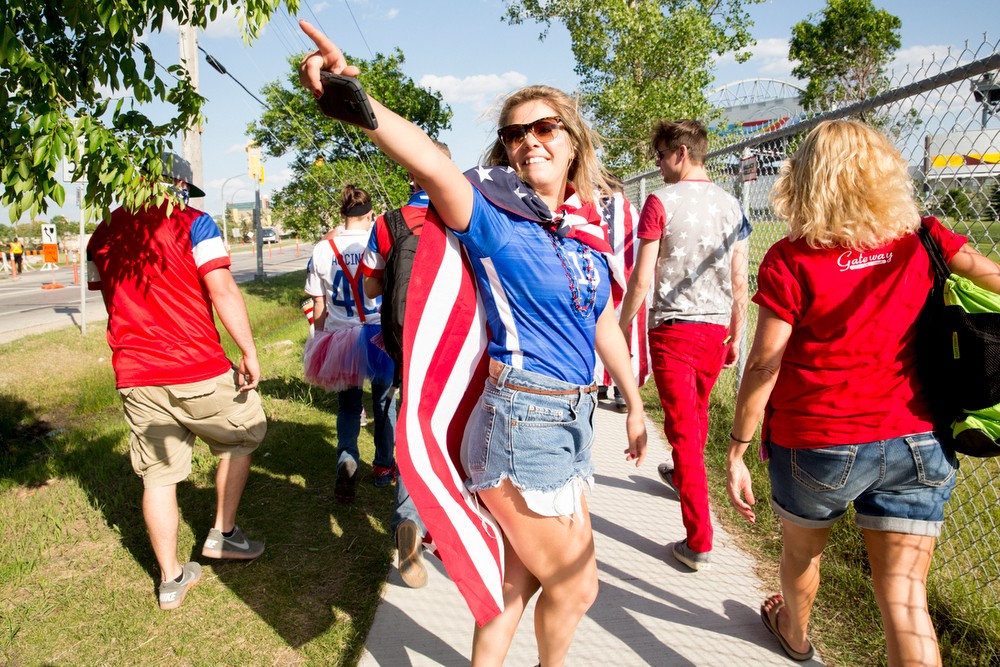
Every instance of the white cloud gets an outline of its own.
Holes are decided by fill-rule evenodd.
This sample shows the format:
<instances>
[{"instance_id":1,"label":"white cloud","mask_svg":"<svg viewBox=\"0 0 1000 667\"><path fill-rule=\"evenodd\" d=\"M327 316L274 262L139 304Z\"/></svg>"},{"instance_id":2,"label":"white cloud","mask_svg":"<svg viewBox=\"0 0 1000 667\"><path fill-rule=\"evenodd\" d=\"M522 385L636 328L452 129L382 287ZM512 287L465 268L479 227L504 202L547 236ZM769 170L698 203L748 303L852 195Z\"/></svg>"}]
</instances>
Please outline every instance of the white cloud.
<instances>
[{"instance_id":1,"label":"white cloud","mask_svg":"<svg viewBox=\"0 0 1000 667\"><path fill-rule=\"evenodd\" d=\"M215 21L208 24L204 31L205 36L216 38L219 37L237 37L241 36L235 7L231 7L218 16Z\"/></svg>"},{"instance_id":2,"label":"white cloud","mask_svg":"<svg viewBox=\"0 0 1000 667\"><path fill-rule=\"evenodd\" d=\"M787 58L789 50L789 43L787 39L781 38L768 38L759 40L756 45L752 49L754 56L767 59L783 58Z\"/></svg>"},{"instance_id":3,"label":"white cloud","mask_svg":"<svg viewBox=\"0 0 1000 667\"><path fill-rule=\"evenodd\" d=\"M420 85L440 92L447 104L469 104L477 111L482 111L490 107L499 95L523 86L527 83L527 77L521 73L511 71L499 75L495 74L476 75L461 78L453 76L424 75L419 81Z\"/></svg>"},{"instance_id":4,"label":"white cloud","mask_svg":"<svg viewBox=\"0 0 1000 667\"><path fill-rule=\"evenodd\" d=\"M788 59L789 41L785 38L765 38L760 40L750 49L752 56L744 63L736 63L734 53L728 53L717 60L717 79L721 82L731 82L737 80L761 78L792 79L791 71L795 64Z\"/></svg>"},{"instance_id":5,"label":"white cloud","mask_svg":"<svg viewBox=\"0 0 1000 667\"><path fill-rule=\"evenodd\" d=\"M396 8L391 8L386 13L386 20L393 20L400 14L400 10Z\"/></svg>"},{"instance_id":6,"label":"white cloud","mask_svg":"<svg viewBox=\"0 0 1000 667\"><path fill-rule=\"evenodd\" d=\"M284 187L290 183L294 177L294 173L292 169L288 167L277 169L272 173L268 171L268 163L265 161L265 185L270 187L272 193Z\"/></svg>"},{"instance_id":7,"label":"white cloud","mask_svg":"<svg viewBox=\"0 0 1000 667\"><path fill-rule=\"evenodd\" d=\"M896 74L900 74L908 68L912 72L919 71L922 67L935 61L942 62L953 48L947 45L919 45L901 49L896 52L895 57L890 66L891 71ZM935 71L931 73L939 73Z\"/></svg>"}]
</instances>

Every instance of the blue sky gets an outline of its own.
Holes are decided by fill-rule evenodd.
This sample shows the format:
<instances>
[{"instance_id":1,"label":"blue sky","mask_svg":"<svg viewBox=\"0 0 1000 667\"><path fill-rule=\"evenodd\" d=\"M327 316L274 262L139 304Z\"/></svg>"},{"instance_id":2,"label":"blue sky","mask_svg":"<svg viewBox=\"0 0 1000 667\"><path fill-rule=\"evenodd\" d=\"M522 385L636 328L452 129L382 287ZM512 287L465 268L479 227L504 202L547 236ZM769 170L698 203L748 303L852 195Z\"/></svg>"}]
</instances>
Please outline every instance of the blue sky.
<instances>
[{"instance_id":1,"label":"blue sky","mask_svg":"<svg viewBox=\"0 0 1000 667\"><path fill-rule=\"evenodd\" d=\"M406 58L404 72L419 84L440 91L454 112L452 128L440 137L449 145L458 164L463 168L474 166L495 129L495 117L489 112L498 96L527 84L543 83L571 91L578 84L567 31L554 24L545 42L538 39L542 26L531 22L512 27L501 20L505 6L501 0L303 0L297 17L280 12L251 46L244 46L234 17L223 17L198 36L200 46L220 61L234 77L255 93L266 82L287 76L287 57L311 47L297 26L297 18L306 18L322 28L345 52L364 58L399 47ZM231 79L210 68L203 57L199 62L200 91L208 100L203 137L205 209L216 216L224 202L253 199L252 183L246 175L245 126L260 115L263 108ZM947 3L927 0L878 0L874 3L902 19L902 48L897 52L896 66L915 64L949 48L961 50L966 41L977 47L987 32L994 42L1000 34L1000 16L991 0L953 0ZM791 25L824 8L825 0L772 0L750 8L756 42L751 60L739 65L730 57L723 58L716 69L716 85L759 77L792 80L787 55ZM176 62L178 50L175 25L146 39L160 62ZM290 174L284 160L265 157L266 181L260 188L264 198L287 183ZM72 220L80 219L71 185L64 209L51 206L41 219L62 213Z\"/></svg>"}]
</instances>

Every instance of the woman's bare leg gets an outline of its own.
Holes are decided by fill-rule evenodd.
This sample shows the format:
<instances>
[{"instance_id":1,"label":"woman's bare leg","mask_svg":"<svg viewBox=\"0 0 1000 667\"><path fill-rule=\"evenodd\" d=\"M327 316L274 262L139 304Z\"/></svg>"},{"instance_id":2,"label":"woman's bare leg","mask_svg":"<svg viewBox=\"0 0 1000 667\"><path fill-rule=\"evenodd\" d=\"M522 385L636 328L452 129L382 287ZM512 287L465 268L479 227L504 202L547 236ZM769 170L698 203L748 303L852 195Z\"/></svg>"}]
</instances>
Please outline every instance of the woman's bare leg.
<instances>
[{"instance_id":1,"label":"woman's bare leg","mask_svg":"<svg viewBox=\"0 0 1000 667\"><path fill-rule=\"evenodd\" d=\"M807 637L809 619L820 581L820 560L829 536L830 528L806 528L782 519L782 536L783 542L780 571L783 598L785 603L784 613L778 613L778 630L793 650L805 652L810 644Z\"/></svg>"},{"instance_id":2,"label":"woman's bare leg","mask_svg":"<svg viewBox=\"0 0 1000 667\"><path fill-rule=\"evenodd\" d=\"M535 608L535 630L541 664L547 667L557 667L563 664L577 626L596 598L598 583L593 537L588 508L584 497L582 517L543 517L531 511L520 494L506 479L500 486L480 493L481 498L499 524L516 559L509 562L505 578L505 604L508 597L512 597L516 607L489 622L474 634L473 665L502 665L525 604L540 584L541 592ZM511 587L509 596L506 586Z\"/></svg>"},{"instance_id":3,"label":"woman's bare leg","mask_svg":"<svg viewBox=\"0 0 1000 667\"><path fill-rule=\"evenodd\" d=\"M863 531L869 556L875 593L880 609L887 643L888 663L890 667L913 666L938 666L942 663L936 635L928 610L926 582L935 544L934 537L870 530Z\"/></svg>"}]
</instances>

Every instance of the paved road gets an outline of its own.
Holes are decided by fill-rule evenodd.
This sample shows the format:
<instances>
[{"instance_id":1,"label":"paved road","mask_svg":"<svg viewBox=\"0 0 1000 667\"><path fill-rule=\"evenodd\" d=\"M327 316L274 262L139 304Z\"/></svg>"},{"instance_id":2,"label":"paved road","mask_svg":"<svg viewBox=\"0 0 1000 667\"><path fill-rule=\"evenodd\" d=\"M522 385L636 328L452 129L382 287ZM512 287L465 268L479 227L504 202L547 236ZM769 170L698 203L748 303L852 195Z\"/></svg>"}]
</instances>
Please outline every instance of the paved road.
<instances>
[{"instance_id":1,"label":"paved road","mask_svg":"<svg viewBox=\"0 0 1000 667\"><path fill-rule=\"evenodd\" d=\"M61 263L58 269L46 271L31 267L13 281L9 273L0 274L0 344L28 335L71 326L79 330L85 318L88 325L106 320L107 314L99 292L86 292L85 306L79 283L74 284L74 268ZM265 275L277 275L305 268L312 249L312 244L300 244L296 253L296 244L287 242L282 246L265 247L263 257ZM238 283L253 280L256 270L256 261L249 247L234 247L232 254L232 272ZM56 289L42 289L53 283L64 286ZM34 267L41 266L39 261Z\"/></svg>"}]
</instances>

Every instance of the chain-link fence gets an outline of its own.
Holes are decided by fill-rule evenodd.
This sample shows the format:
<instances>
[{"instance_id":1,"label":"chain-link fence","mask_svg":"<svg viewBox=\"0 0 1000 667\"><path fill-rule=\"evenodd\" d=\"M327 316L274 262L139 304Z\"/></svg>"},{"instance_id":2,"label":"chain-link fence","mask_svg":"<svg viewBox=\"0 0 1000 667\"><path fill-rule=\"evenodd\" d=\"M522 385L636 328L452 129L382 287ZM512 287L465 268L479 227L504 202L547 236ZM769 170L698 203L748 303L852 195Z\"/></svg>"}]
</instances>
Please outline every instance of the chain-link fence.
<instances>
[{"instance_id":1,"label":"chain-link fence","mask_svg":"<svg viewBox=\"0 0 1000 667\"><path fill-rule=\"evenodd\" d=\"M857 116L885 131L909 162L923 213L937 216L945 225L969 238L979 251L1000 262L1000 48L984 38L983 44L933 58L917 67L892 75L889 92L826 114L810 115L788 110L787 99L776 100L767 123L749 123L714 134L707 164L714 180L739 199L755 230L750 239L750 294L756 292L756 269L768 248L788 232L784 222L774 217L768 197L782 161L791 153L808 131L824 120ZM964 607L966 615L991 617L995 632L1000 631L1000 459L984 460L962 457L959 484L945 511L949 514L935 555L931 579L932 590L949 606ZM640 206L648 194L663 185L658 170L628 179L625 195ZM767 100L752 97L761 95L761 85L747 86L745 99L728 99L728 103L767 112ZM741 372L720 380L719 391L734 393ZM756 306L751 306L746 340L751 340L756 321ZM764 125L772 130L749 135L741 130Z\"/></svg>"}]
</instances>

